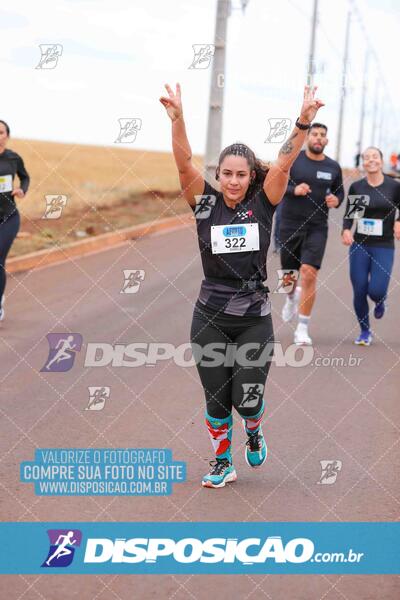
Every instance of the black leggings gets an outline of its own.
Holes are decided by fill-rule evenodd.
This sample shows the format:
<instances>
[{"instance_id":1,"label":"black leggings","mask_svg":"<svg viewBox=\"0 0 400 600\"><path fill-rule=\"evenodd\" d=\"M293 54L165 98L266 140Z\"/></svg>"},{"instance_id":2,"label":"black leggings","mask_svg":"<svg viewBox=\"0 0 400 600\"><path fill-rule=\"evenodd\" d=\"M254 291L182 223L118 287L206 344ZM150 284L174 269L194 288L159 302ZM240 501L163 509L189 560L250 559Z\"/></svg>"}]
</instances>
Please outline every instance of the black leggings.
<instances>
[{"instance_id":1,"label":"black leggings","mask_svg":"<svg viewBox=\"0 0 400 600\"><path fill-rule=\"evenodd\" d=\"M0 221L0 302L4 293L6 282L6 277L5 264L7 255L18 232L20 225L20 216L17 210L4 221Z\"/></svg>"},{"instance_id":2,"label":"black leggings","mask_svg":"<svg viewBox=\"0 0 400 600\"><path fill-rule=\"evenodd\" d=\"M204 390L208 413L211 417L222 419L231 415L233 405L242 417L251 417L259 412L263 403L263 392L273 353L274 336L271 315L254 317L229 315L221 312L217 313L206 307L201 309L196 306L194 310L191 331L192 351ZM203 351L206 344L221 343L221 350L215 353L220 357L226 357L216 366L206 366L211 353L208 353L206 358L194 344L199 345ZM244 344L254 344L253 349L249 348L245 354L247 361L243 362L237 352ZM222 348L222 346L231 343L230 347Z\"/></svg>"}]
</instances>

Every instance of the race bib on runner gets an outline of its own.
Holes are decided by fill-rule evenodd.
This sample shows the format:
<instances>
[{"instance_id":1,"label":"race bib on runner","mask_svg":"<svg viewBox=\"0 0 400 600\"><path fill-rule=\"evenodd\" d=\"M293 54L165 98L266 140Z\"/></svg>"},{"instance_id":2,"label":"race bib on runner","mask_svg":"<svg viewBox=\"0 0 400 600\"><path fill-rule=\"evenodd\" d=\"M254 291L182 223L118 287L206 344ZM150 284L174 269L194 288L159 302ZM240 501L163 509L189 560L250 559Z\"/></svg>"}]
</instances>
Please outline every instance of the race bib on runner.
<instances>
[{"instance_id":1,"label":"race bib on runner","mask_svg":"<svg viewBox=\"0 0 400 600\"><path fill-rule=\"evenodd\" d=\"M12 175L3 175L1 176L0 177L0 193L8 192L12 191L13 188Z\"/></svg>"},{"instance_id":2,"label":"race bib on runner","mask_svg":"<svg viewBox=\"0 0 400 600\"><path fill-rule=\"evenodd\" d=\"M333 180L332 179L332 174L331 172L317 171L317 179L323 179L329 181Z\"/></svg>"},{"instance_id":3,"label":"race bib on runner","mask_svg":"<svg viewBox=\"0 0 400 600\"><path fill-rule=\"evenodd\" d=\"M370 219L362 218L358 219L357 226L357 231L359 234L379 236L382 236L383 230L383 224L382 219Z\"/></svg>"},{"instance_id":4,"label":"race bib on runner","mask_svg":"<svg viewBox=\"0 0 400 600\"><path fill-rule=\"evenodd\" d=\"M259 250L259 228L258 223L250 223L246 224L220 225L211 227L211 235L212 253L215 254L237 252L242 252L255 251Z\"/></svg>"}]
</instances>

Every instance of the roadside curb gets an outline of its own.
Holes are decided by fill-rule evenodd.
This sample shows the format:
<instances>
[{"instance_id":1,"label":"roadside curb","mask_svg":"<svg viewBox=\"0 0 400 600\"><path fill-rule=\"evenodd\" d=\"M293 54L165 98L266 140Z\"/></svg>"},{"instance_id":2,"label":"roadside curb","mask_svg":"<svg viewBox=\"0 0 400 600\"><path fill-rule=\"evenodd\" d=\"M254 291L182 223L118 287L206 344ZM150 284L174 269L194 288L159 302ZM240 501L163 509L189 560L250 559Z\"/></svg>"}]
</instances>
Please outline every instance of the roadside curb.
<instances>
[{"instance_id":1,"label":"roadside curb","mask_svg":"<svg viewBox=\"0 0 400 600\"><path fill-rule=\"evenodd\" d=\"M33 252L22 256L12 258L7 261L6 270L9 273L16 273L61 262L70 258L83 256L121 244L125 241L147 236L160 231L167 231L174 228L187 225L193 223L193 215L182 213L182 215L175 217L170 217L153 222L149 222L103 234L68 244L64 246L56 246L52 248Z\"/></svg>"}]
</instances>

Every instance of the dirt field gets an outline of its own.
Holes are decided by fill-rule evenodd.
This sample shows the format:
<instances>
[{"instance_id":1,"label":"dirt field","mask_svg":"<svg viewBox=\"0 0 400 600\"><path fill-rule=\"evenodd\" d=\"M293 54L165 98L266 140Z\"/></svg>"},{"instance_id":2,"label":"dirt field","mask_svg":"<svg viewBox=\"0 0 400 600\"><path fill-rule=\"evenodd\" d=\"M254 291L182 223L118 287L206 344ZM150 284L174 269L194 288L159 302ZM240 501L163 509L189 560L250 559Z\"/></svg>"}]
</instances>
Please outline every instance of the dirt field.
<instances>
[{"instance_id":1,"label":"dirt field","mask_svg":"<svg viewBox=\"0 0 400 600\"><path fill-rule=\"evenodd\" d=\"M152 152L118 147L100 147L25 140L11 140L9 147L20 154L31 177L31 185L26 198L18 203L22 219L21 230L9 256L15 256L45 248L74 241L81 238L153 220L156 216L161 218L179 214L186 209L186 203L179 195L179 183L171 153ZM45 195L66 195L67 202L59 219L43 219L46 206ZM195 159L200 166L201 159Z\"/></svg>"},{"instance_id":2,"label":"dirt field","mask_svg":"<svg viewBox=\"0 0 400 600\"><path fill-rule=\"evenodd\" d=\"M123 198L111 205L100 208L89 206L83 209L68 212L59 219L31 219L23 218L20 233L12 247L9 257L18 256L57 245L64 245L82 239L138 224L168 217L187 212L187 202L179 196L179 191L173 192L164 192L156 190Z\"/></svg>"}]
</instances>

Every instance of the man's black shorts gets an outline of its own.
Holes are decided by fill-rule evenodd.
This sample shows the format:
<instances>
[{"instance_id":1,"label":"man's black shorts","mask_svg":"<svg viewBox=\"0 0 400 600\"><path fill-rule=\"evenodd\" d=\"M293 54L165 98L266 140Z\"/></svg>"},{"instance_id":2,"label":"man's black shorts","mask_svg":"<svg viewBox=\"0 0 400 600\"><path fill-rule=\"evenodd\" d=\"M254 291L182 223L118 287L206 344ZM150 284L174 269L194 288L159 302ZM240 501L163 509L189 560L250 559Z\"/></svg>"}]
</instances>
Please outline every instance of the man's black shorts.
<instances>
[{"instance_id":1,"label":"man's black shorts","mask_svg":"<svg viewBox=\"0 0 400 600\"><path fill-rule=\"evenodd\" d=\"M321 266L326 246L328 231L328 227L318 225L305 229L300 227L299 229L291 228L281 228L279 233L280 243L282 244L281 251L281 261L282 269L294 269L299 270L302 264L307 264L313 266L318 270Z\"/></svg>"}]
</instances>

